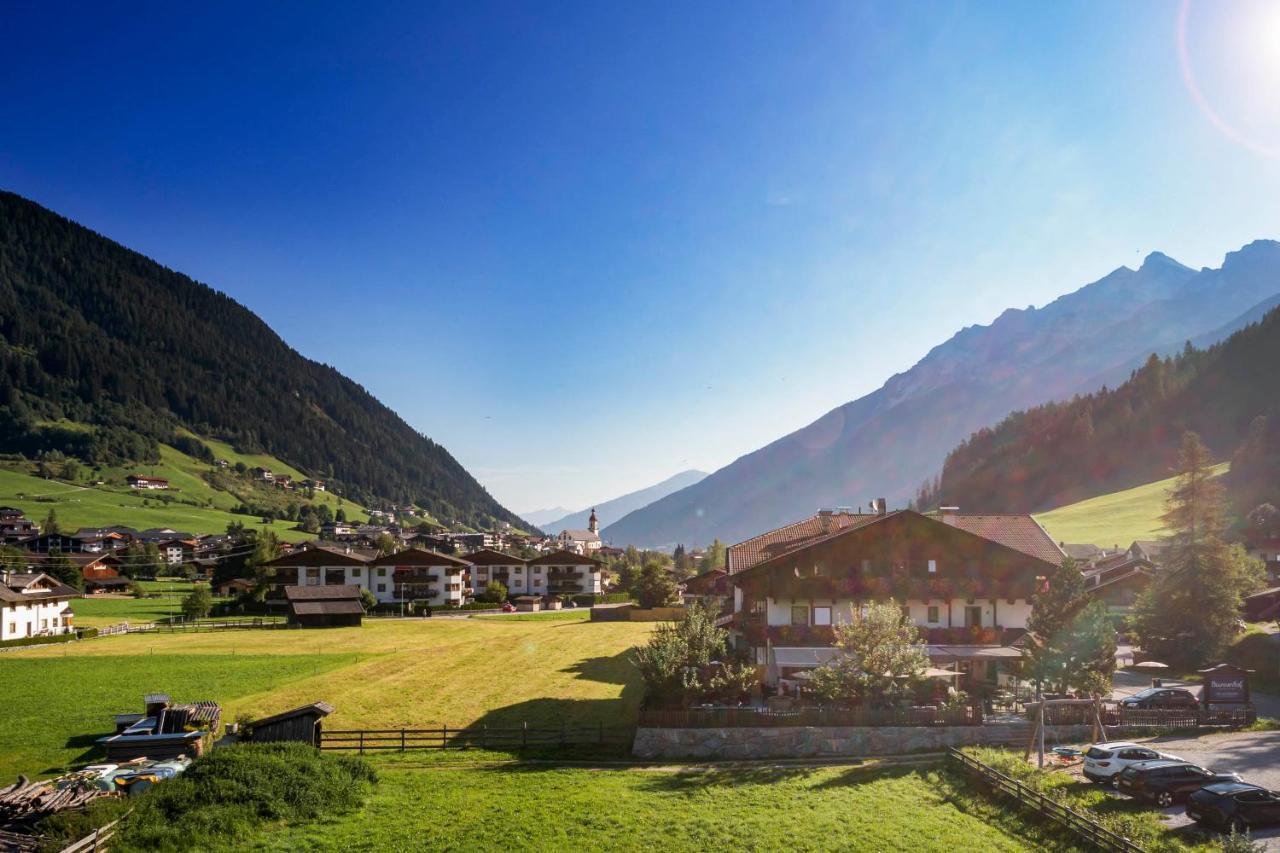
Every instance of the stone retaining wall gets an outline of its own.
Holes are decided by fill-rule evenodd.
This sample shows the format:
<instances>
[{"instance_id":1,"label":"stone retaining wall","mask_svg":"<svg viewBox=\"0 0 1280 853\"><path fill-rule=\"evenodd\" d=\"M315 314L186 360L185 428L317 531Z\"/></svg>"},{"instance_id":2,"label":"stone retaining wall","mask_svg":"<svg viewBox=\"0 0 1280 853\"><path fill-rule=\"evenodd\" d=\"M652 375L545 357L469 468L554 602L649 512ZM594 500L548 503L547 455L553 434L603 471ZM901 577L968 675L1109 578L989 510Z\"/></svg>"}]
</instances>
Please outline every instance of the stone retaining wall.
<instances>
[{"instance_id":1,"label":"stone retaining wall","mask_svg":"<svg viewBox=\"0 0 1280 853\"><path fill-rule=\"evenodd\" d=\"M643 759L769 759L887 755L934 751L970 745L1025 746L1033 729L1028 723L943 727L818 727L637 728L632 754ZM1055 726L1048 729L1049 747L1061 743L1087 743L1092 729L1087 726Z\"/></svg>"}]
</instances>

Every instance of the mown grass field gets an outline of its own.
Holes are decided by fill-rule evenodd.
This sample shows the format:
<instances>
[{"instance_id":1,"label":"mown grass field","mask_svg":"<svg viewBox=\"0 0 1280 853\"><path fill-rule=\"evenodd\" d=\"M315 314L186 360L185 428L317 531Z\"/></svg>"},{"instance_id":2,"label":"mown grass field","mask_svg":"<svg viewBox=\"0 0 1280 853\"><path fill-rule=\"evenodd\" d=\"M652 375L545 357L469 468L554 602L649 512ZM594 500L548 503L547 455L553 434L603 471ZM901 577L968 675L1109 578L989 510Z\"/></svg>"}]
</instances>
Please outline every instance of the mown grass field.
<instances>
[{"instance_id":1,"label":"mown grass field","mask_svg":"<svg viewBox=\"0 0 1280 853\"><path fill-rule=\"evenodd\" d=\"M1089 543L1104 547L1119 546L1124 549L1135 540L1157 539L1164 534L1161 520L1168 491L1173 485L1174 477L1067 505L1035 516L1056 542ZM1221 475L1229 469L1229 462L1214 467L1215 474Z\"/></svg>"},{"instance_id":2,"label":"mown grass field","mask_svg":"<svg viewBox=\"0 0 1280 853\"><path fill-rule=\"evenodd\" d=\"M1014 851L1040 849L958 804L948 783L937 770L843 767L814 769L746 768L677 772L670 769L601 769L520 767L399 769L392 765L379 768L380 779L369 802L359 811L332 819L268 832L241 849L272 850L670 850L813 850Z\"/></svg>"},{"instance_id":3,"label":"mown grass field","mask_svg":"<svg viewBox=\"0 0 1280 853\"><path fill-rule=\"evenodd\" d=\"M327 724L332 728L463 727L472 724L598 724L625 726L634 724L642 687L627 657L629 650L646 639L653 625L641 623L592 623L571 612L562 618L541 620L481 619L368 620L362 628L319 630L242 630L207 633L116 636L67 644L0 652L0 697L4 697L0 736L0 780L19 772L37 773L81 758L93 736L107 733L113 713L138 709L144 692L167 692L176 700L212 699L222 703L224 719L231 721L241 714L266 715L320 699L337 708Z\"/></svg>"},{"instance_id":4,"label":"mown grass field","mask_svg":"<svg viewBox=\"0 0 1280 853\"><path fill-rule=\"evenodd\" d=\"M181 602L195 587L193 582L179 579L162 579L153 581L145 580L139 582L148 593L158 597L136 598L123 594L114 594L93 595L75 599L71 603L75 618L74 623L76 627L99 627L118 624L122 622L137 623L146 623L173 616L181 616ZM223 600L215 597L215 602Z\"/></svg>"}]
</instances>

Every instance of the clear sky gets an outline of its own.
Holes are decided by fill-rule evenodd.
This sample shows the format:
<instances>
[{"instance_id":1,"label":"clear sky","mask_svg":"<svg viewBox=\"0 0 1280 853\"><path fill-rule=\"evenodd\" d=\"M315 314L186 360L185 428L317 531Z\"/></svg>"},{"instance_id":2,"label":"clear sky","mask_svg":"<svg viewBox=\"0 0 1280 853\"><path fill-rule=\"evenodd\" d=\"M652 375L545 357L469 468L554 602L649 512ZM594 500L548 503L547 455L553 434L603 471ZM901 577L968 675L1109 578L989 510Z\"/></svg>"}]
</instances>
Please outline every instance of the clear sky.
<instances>
[{"instance_id":1,"label":"clear sky","mask_svg":"<svg viewBox=\"0 0 1280 853\"><path fill-rule=\"evenodd\" d=\"M1179 61L1179 2L1090 3L511 3L214 4L181 16L170 3L105 10L104 5L12 4L0 24L0 183L232 295L259 314L302 353L336 366L449 449L512 510L588 505L695 466L710 471L873 389L964 325L989 322L1006 307L1042 304L1156 248L1192 266L1219 264L1223 253L1257 237L1280 237L1280 4L1191 2Z\"/></svg>"}]
</instances>

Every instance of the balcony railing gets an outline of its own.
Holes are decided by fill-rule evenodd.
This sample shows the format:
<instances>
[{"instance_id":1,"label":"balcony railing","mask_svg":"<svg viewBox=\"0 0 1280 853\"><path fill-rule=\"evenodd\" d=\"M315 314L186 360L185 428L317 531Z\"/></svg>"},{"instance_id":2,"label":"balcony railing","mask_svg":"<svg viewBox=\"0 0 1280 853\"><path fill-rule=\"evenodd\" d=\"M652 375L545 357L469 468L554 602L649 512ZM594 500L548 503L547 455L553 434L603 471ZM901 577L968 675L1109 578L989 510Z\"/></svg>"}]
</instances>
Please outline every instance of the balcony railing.
<instances>
[{"instance_id":1,"label":"balcony railing","mask_svg":"<svg viewBox=\"0 0 1280 853\"><path fill-rule=\"evenodd\" d=\"M436 583L440 578L438 574L432 573L425 573L403 572L397 571L393 577L395 583L419 584Z\"/></svg>"},{"instance_id":2,"label":"balcony railing","mask_svg":"<svg viewBox=\"0 0 1280 853\"><path fill-rule=\"evenodd\" d=\"M1000 643L1003 629L994 627L970 627L932 628L926 628L921 631L927 643L938 645L994 645Z\"/></svg>"},{"instance_id":3,"label":"balcony railing","mask_svg":"<svg viewBox=\"0 0 1280 853\"><path fill-rule=\"evenodd\" d=\"M565 579L571 579L576 580L581 577L580 573L576 570L572 569L552 569L547 573L550 580Z\"/></svg>"}]
</instances>

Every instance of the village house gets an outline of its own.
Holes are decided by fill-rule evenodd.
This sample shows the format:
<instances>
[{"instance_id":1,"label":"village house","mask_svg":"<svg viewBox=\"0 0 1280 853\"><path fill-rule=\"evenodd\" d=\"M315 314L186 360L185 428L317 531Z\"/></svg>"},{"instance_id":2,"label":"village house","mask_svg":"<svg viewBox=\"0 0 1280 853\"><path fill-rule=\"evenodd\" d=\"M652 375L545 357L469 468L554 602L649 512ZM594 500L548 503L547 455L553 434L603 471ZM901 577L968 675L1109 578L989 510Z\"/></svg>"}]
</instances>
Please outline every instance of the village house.
<instances>
[{"instance_id":1,"label":"village house","mask_svg":"<svg viewBox=\"0 0 1280 853\"><path fill-rule=\"evenodd\" d=\"M273 596L278 596L284 586L347 585L370 590L380 602L391 602L394 597L390 569L385 566L371 573L368 565L377 553L348 547L314 543L308 547L282 556L265 564L272 573Z\"/></svg>"},{"instance_id":2,"label":"village house","mask_svg":"<svg viewBox=\"0 0 1280 853\"><path fill-rule=\"evenodd\" d=\"M0 507L0 544L12 544L39 535L40 529L37 525L25 517L22 510L14 507Z\"/></svg>"},{"instance_id":3,"label":"village house","mask_svg":"<svg viewBox=\"0 0 1280 853\"><path fill-rule=\"evenodd\" d=\"M1111 613L1119 615L1129 613L1139 594L1149 586L1157 568L1150 560L1134 555L1134 549L1099 558L1083 571L1087 591L1093 596L1104 601Z\"/></svg>"},{"instance_id":4,"label":"village house","mask_svg":"<svg viewBox=\"0 0 1280 853\"><path fill-rule=\"evenodd\" d=\"M120 571L122 563L120 558L110 552L98 554L84 553L61 555L75 563L80 568L85 594L105 592L119 592L127 590L131 582L128 577L123 577ZM39 564L35 564L34 568L39 568Z\"/></svg>"},{"instance_id":5,"label":"village house","mask_svg":"<svg viewBox=\"0 0 1280 853\"><path fill-rule=\"evenodd\" d=\"M1030 515L964 515L950 506L931 516L908 510L887 511L881 498L870 514L825 510L810 518L731 546L725 556L734 594L734 615L726 618L740 647L749 649L757 664L767 667L766 680L775 685L832 657L835 625L849 621L855 609L869 601L894 599L922 633L932 664L964 672L967 681L993 685L1009 683L1012 667L1021 657L1019 643L1025 635L1033 595L1041 579L1066 555Z\"/></svg>"},{"instance_id":6,"label":"village house","mask_svg":"<svg viewBox=\"0 0 1280 853\"><path fill-rule=\"evenodd\" d=\"M542 582L545 578L545 593L551 596L585 594L599 594L603 593L602 576L602 563L594 558L568 550L562 550L540 556L527 562L528 571L531 575L531 592L536 595L543 589Z\"/></svg>"},{"instance_id":7,"label":"village house","mask_svg":"<svg viewBox=\"0 0 1280 853\"><path fill-rule=\"evenodd\" d=\"M270 470L263 467L255 467L250 470L251 477L256 480L267 482L274 482L275 478L275 474Z\"/></svg>"},{"instance_id":8,"label":"village house","mask_svg":"<svg viewBox=\"0 0 1280 853\"><path fill-rule=\"evenodd\" d=\"M412 548L374 559L368 564L371 570L390 570L392 582L388 588L389 600L399 602L422 602L432 606L456 606L464 603L470 591L468 575L472 565L468 561L429 550Z\"/></svg>"},{"instance_id":9,"label":"village house","mask_svg":"<svg viewBox=\"0 0 1280 853\"><path fill-rule=\"evenodd\" d=\"M216 586L215 591L218 596L226 598L233 598L253 590L255 586L254 581L244 578L233 578L221 582Z\"/></svg>"},{"instance_id":10,"label":"village house","mask_svg":"<svg viewBox=\"0 0 1280 853\"><path fill-rule=\"evenodd\" d=\"M165 490L169 489L169 481L165 478L140 475L135 475L126 476L126 481L130 488L142 490Z\"/></svg>"},{"instance_id":11,"label":"village house","mask_svg":"<svg viewBox=\"0 0 1280 853\"><path fill-rule=\"evenodd\" d=\"M74 614L68 602L80 593L45 573L20 573L0 570L0 641L39 636L71 633Z\"/></svg>"},{"instance_id":12,"label":"village house","mask_svg":"<svg viewBox=\"0 0 1280 853\"><path fill-rule=\"evenodd\" d=\"M50 553L97 553L103 551L105 547L103 537L83 537L73 534L51 533L44 533L20 542L21 547L28 551L45 554Z\"/></svg>"},{"instance_id":13,"label":"village house","mask_svg":"<svg viewBox=\"0 0 1280 853\"><path fill-rule=\"evenodd\" d=\"M326 486L325 481L316 479L306 479L302 481L302 486L318 492L326 492Z\"/></svg>"}]
</instances>

